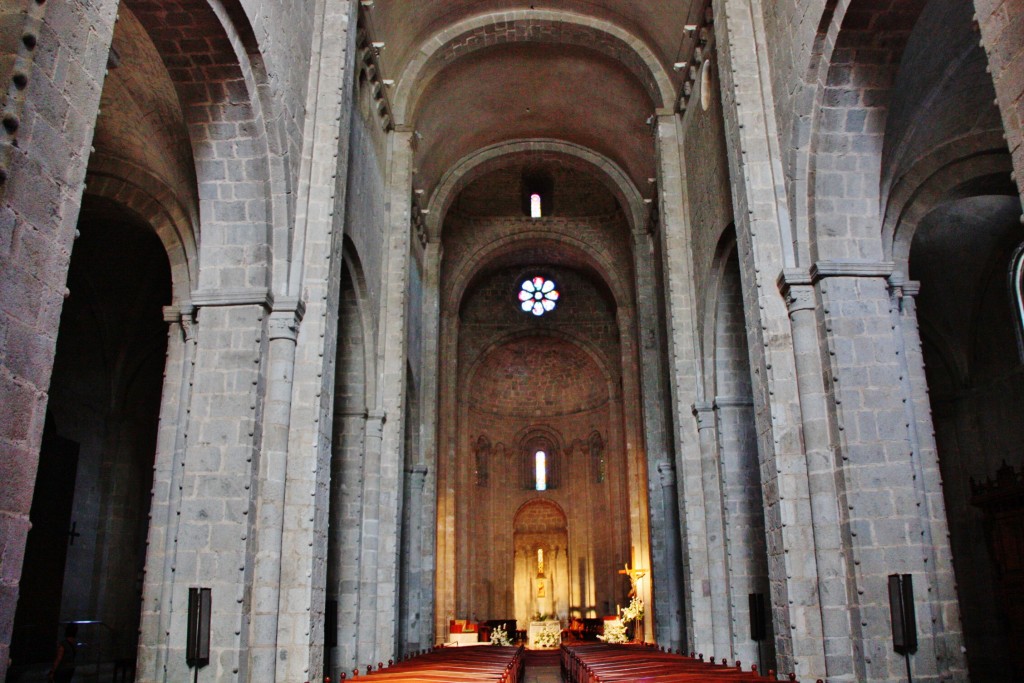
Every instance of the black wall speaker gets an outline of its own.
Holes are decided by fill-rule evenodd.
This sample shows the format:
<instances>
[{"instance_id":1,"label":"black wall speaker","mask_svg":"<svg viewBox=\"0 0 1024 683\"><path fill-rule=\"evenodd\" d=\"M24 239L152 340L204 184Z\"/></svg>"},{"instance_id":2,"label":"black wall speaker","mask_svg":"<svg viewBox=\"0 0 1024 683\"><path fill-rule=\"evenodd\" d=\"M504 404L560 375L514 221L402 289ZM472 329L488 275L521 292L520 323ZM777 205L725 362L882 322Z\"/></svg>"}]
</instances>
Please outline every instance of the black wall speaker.
<instances>
[{"instance_id":1,"label":"black wall speaker","mask_svg":"<svg viewBox=\"0 0 1024 683\"><path fill-rule=\"evenodd\" d=\"M766 618L764 594L756 593L748 594L749 604L750 630L750 638L754 641L759 642L766 639Z\"/></svg>"},{"instance_id":2,"label":"black wall speaker","mask_svg":"<svg viewBox=\"0 0 1024 683\"><path fill-rule=\"evenodd\" d=\"M324 646L329 649L337 647L338 623L338 602L335 598L326 600L324 626L325 630L324 639Z\"/></svg>"},{"instance_id":3,"label":"black wall speaker","mask_svg":"<svg viewBox=\"0 0 1024 683\"><path fill-rule=\"evenodd\" d=\"M210 629L212 604L210 588L189 588L186 659L189 667L198 667L208 665L210 660Z\"/></svg>"},{"instance_id":4,"label":"black wall speaker","mask_svg":"<svg viewBox=\"0 0 1024 683\"><path fill-rule=\"evenodd\" d=\"M893 574L888 576L888 586L893 644L895 651L901 654L911 654L917 651L916 617L914 603L912 576L908 574Z\"/></svg>"}]
</instances>

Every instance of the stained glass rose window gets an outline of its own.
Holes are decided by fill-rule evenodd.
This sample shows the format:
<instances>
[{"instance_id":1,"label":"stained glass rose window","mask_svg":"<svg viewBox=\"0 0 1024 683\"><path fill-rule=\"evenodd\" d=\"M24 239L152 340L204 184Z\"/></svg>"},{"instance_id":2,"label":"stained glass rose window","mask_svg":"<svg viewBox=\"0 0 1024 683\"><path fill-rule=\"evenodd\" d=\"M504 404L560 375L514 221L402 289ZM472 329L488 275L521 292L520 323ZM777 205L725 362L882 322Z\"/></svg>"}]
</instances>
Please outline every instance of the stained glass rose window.
<instances>
[{"instance_id":1,"label":"stained glass rose window","mask_svg":"<svg viewBox=\"0 0 1024 683\"><path fill-rule=\"evenodd\" d=\"M535 316L541 316L555 308L560 295L556 288L554 281L538 276L523 281L518 297L523 311L531 313Z\"/></svg>"}]
</instances>

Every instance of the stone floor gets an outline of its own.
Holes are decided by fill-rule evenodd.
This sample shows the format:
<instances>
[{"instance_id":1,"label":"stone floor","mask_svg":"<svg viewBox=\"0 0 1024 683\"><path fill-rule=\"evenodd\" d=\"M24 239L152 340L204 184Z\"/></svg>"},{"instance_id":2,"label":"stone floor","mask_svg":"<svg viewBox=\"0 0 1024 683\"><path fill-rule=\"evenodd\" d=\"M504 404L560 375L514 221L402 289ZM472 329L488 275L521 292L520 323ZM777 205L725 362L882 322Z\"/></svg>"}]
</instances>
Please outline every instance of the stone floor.
<instances>
[{"instance_id":1,"label":"stone floor","mask_svg":"<svg viewBox=\"0 0 1024 683\"><path fill-rule=\"evenodd\" d=\"M526 655L524 683L562 683L558 652L547 652L527 651Z\"/></svg>"}]
</instances>

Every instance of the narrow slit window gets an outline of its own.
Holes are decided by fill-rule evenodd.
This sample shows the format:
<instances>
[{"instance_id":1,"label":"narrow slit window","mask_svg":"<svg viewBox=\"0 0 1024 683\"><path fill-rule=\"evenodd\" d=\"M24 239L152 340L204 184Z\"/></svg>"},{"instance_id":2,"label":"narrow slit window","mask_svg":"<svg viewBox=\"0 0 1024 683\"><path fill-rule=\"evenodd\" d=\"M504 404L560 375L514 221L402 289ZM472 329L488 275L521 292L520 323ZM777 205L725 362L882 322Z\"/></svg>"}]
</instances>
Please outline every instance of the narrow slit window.
<instances>
[{"instance_id":1,"label":"narrow slit window","mask_svg":"<svg viewBox=\"0 0 1024 683\"><path fill-rule=\"evenodd\" d=\"M543 491L547 489L547 476L546 455L545 451L538 451L535 453L536 491Z\"/></svg>"},{"instance_id":2,"label":"narrow slit window","mask_svg":"<svg viewBox=\"0 0 1024 683\"><path fill-rule=\"evenodd\" d=\"M530 195L530 204L531 218L538 218L542 217L542 199L540 193L534 193Z\"/></svg>"}]
</instances>

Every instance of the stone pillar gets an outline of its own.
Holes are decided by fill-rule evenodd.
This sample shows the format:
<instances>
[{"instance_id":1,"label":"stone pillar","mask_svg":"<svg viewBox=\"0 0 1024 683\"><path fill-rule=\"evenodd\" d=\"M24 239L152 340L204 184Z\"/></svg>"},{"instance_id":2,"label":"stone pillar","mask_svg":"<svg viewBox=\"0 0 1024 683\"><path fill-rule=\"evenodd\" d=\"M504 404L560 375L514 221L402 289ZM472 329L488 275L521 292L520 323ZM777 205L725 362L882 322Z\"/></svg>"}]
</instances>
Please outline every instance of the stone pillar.
<instances>
[{"instance_id":1,"label":"stone pillar","mask_svg":"<svg viewBox=\"0 0 1024 683\"><path fill-rule=\"evenodd\" d=\"M829 416L826 388L821 380L824 374L817 316L818 306L809 274L799 269L786 269L779 278L779 286L787 302L791 324L807 464L816 561L818 566L818 588L825 641L825 663L829 681L855 681L863 672L855 666L857 656L853 634L859 621L856 610L857 600L851 592L847 579L851 562L843 530L848 525L849 517L839 504L839 490L836 486L838 466L832 443L833 433Z\"/></svg>"},{"instance_id":2,"label":"stone pillar","mask_svg":"<svg viewBox=\"0 0 1024 683\"><path fill-rule=\"evenodd\" d=\"M912 416L907 407L909 384L903 350L903 336L898 327L887 278L893 271L892 263L823 261L812 267L811 276L821 301L824 336L830 359L827 373L836 427L835 446L841 457L838 499L849 513L845 526L853 565L847 579L858 592L850 614L859 618L854 635L863 658L863 673L858 673L857 680L898 682L906 676L903 658L892 651L886 576L895 572L914 576L919 650L913 658L914 677L961 681L966 677L963 656L959 651L959 616L951 596L953 575L947 537L936 538L932 514L944 515L935 462L924 462L916 442L917 425L928 415Z\"/></svg>"},{"instance_id":3,"label":"stone pillar","mask_svg":"<svg viewBox=\"0 0 1024 683\"><path fill-rule=\"evenodd\" d=\"M412 131L399 131L389 135L390 148L389 224L386 236L385 268L383 276L379 333L377 344L377 404L370 418L377 416L381 424L378 453L372 453L377 436L372 429L368 433L366 472L364 480L364 504L360 600L358 664L365 665L394 659L397 641L400 528L401 511L402 457L407 339L405 314L411 249L412 166Z\"/></svg>"},{"instance_id":4,"label":"stone pillar","mask_svg":"<svg viewBox=\"0 0 1024 683\"><path fill-rule=\"evenodd\" d=\"M650 572L652 568L650 498L651 461L645 448L643 431L645 426L637 420L625 418L626 406L643 405L639 366L640 361L636 340L637 320L634 312L630 307L620 306L617 312L621 363L625 371L621 384L621 395L612 399L609 441L613 443L624 443L626 450L626 479L628 483L629 543L631 550L630 565ZM654 581L646 580L638 584L639 597L645 605L653 605ZM654 619L644 617L643 633L638 635L647 641L655 638ZM615 425L622 425L622 434L615 434Z\"/></svg>"},{"instance_id":5,"label":"stone pillar","mask_svg":"<svg viewBox=\"0 0 1024 683\"><path fill-rule=\"evenodd\" d=\"M276 367L276 353L272 347L266 417L268 435L285 436L286 461L267 466L267 484L273 494L262 499L269 514L258 518L272 540L266 554L267 575L260 571L259 580L274 576L276 563L277 586L271 578L265 591L254 591L253 606L266 599L266 611L276 610L276 619L267 619L265 634L254 621L253 640L274 645L265 675L253 672L251 681L320 681L323 677L324 656L323 643L329 523L332 423L342 268L343 220L349 163L349 130L355 69L357 4L350 0L325 0L315 16L311 67L309 71L296 216L287 282L287 294L277 298L270 326L271 346L279 336L284 357L292 353L292 380L283 375L287 357ZM286 429L277 432L275 408ZM270 454L277 446L268 442L265 449Z\"/></svg>"},{"instance_id":6,"label":"stone pillar","mask_svg":"<svg viewBox=\"0 0 1024 683\"><path fill-rule=\"evenodd\" d=\"M185 661L187 599L188 587L199 586L212 588L211 661L200 677L220 681L247 680L248 625L256 549L255 498L251 487L260 472L262 399L267 348L264 322L269 305L265 290L244 290L227 293L197 291L193 296L202 330L196 344L194 377L182 469L179 532L173 560L161 609L169 614L170 625L163 637L167 640L165 665L151 681L186 681L193 676Z\"/></svg>"},{"instance_id":7,"label":"stone pillar","mask_svg":"<svg viewBox=\"0 0 1024 683\"><path fill-rule=\"evenodd\" d=\"M997 103L1002 117L1007 144L1012 157L1015 179L1020 193L1024 201L1024 115L1024 81L1020 78L1024 70L1024 0L973 0L981 38L981 43L987 55L997 98Z\"/></svg>"},{"instance_id":8,"label":"stone pillar","mask_svg":"<svg viewBox=\"0 0 1024 683\"><path fill-rule=\"evenodd\" d=\"M420 501L413 513L419 517L417 548L418 578L409 584L408 596L402 597L411 614L417 614L414 626L404 635L403 653L430 647L434 641L434 580L436 561L436 537L438 449L438 402L440 318L440 291L442 248L440 242L427 242L424 252L422 356L423 362L420 391L421 399L421 447L420 460L414 465L422 474Z\"/></svg>"},{"instance_id":9,"label":"stone pillar","mask_svg":"<svg viewBox=\"0 0 1024 683\"><path fill-rule=\"evenodd\" d=\"M423 547L429 531L433 526L424 514L425 500L424 494L428 467L419 465L406 468L404 475L403 527L401 573L400 633L397 655L404 656L429 646L429 641L424 641L423 615L423 574L431 558L424 556Z\"/></svg>"},{"instance_id":10,"label":"stone pillar","mask_svg":"<svg viewBox=\"0 0 1024 683\"><path fill-rule=\"evenodd\" d=\"M633 230L633 249L638 325L640 377L644 437L648 472L652 571L654 590L653 619L644 620L653 625L655 640L674 649L682 649L683 599L678 568L681 558L679 544L679 520L677 500L668 501L663 494L669 489L676 492L674 457L670 435L669 392L664 380L664 356L658 290L655 271L653 238L647 231Z\"/></svg>"},{"instance_id":11,"label":"stone pillar","mask_svg":"<svg viewBox=\"0 0 1024 683\"><path fill-rule=\"evenodd\" d=\"M194 373L197 329L192 305L165 307L164 318L168 323L168 346L160 413L145 566L137 671L138 680L157 680L165 668L171 612L163 607L171 602L171 591L179 531L185 452Z\"/></svg>"},{"instance_id":12,"label":"stone pillar","mask_svg":"<svg viewBox=\"0 0 1024 683\"><path fill-rule=\"evenodd\" d=\"M0 77L6 85L0 92L0 108L5 123L0 131L0 327L5 333L5 343L0 345L0 415L0 475L6 483L0 491L0 679L6 676L11 638L51 374L72 242L77 222L86 169L118 4L117 0L97 0L93 2L7 0L0 5Z\"/></svg>"},{"instance_id":13,"label":"stone pillar","mask_svg":"<svg viewBox=\"0 0 1024 683\"><path fill-rule=\"evenodd\" d=\"M776 274L795 263L794 248L769 68L759 51L766 42L762 4L756 0L712 0L736 228L759 449L773 621L778 668L782 673L795 672L799 679L826 678L823 632L806 458L802 436L802 420L791 330L785 303L771 280L765 281L766 273Z\"/></svg>"},{"instance_id":14,"label":"stone pillar","mask_svg":"<svg viewBox=\"0 0 1024 683\"><path fill-rule=\"evenodd\" d=\"M686 645L687 635L683 629L685 625L683 611L683 569L680 544L677 478L674 463L669 460L663 460L655 464L658 475L657 480L660 488L659 503L665 515L663 522L667 529L663 537L664 544L662 554L666 558L675 558L665 566L664 577L661 583L656 583L655 607L663 610L667 608L673 611L662 618L663 623L667 621L668 637L661 633L656 634L656 641L660 644L681 651Z\"/></svg>"},{"instance_id":15,"label":"stone pillar","mask_svg":"<svg viewBox=\"0 0 1024 683\"><path fill-rule=\"evenodd\" d=\"M715 418L713 404L699 403L692 406L692 412L696 420L699 436L701 460L700 467L700 482L706 521L707 573L705 579L707 583L706 591L710 596L711 612L711 650L705 649L704 653L711 656L732 658L731 615L729 592L729 572L725 550L725 531L723 523L723 498L720 480L717 426Z\"/></svg>"},{"instance_id":16,"label":"stone pillar","mask_svg":"<svg viewBox=\"0 0 1024 683\"><path fill-rule=\"evenodd\" d=\"M679 503L684 562L685 600L687 620L688 649L710 654L713 648L711 588L708 577L707 531L703 498L701 454L696 425L683 411L690 402L687 398L699 392L696 313L691 245L691 233L687 211L688 201L679 144L678 120L674 114L662 113L657 117L657 141L659 206L661 210L661 248L666 295L665 307L668 330L668 374L673 408L673 422L677 471L683 482Z\"/></svg>"},{"instance_id":17,"label":"stone pillar","mask_svg":"<svg viewBox=\"0 0 1024 683\"><path fill-rule=\"evenodd\" d=\"M924 516L924 540L932 548L933 556L928 569L932 618L930 628L924 628L934 640L935 655L940 671L947 667L955 676L966 677L966 665L962 651L963 639L946 508L938 451L936 443L916 309L916 297L920 290L920 282L903 280L894 274L890 279L891 305L895 322L900 332L897 336L897 354L900 360L905 412L913 456L918 511Z\"/></svg>"},{"instance_id":18,"label":"stone pillar","mask_svg":"<svg viewBox=\"0 0 1024 683\"><path fill-rule=\"evenodd\" d=\"M268 322L267 386L263 417L262 451L255 504L256 522L256 552L250 609L249 666L251 680L276 681L278 626L282 579L282 540L284 529L284 510L293 378L294 374L296 341L305 305L300 301L275 303Z\"/></svg>"},{"instance_id":19,"label":"stone pillar","mask_svg":"<svg viewBox=\"0 0 1024 683\"><path fill-rule=\"evenodd\" d=\"M728 627L731 656L745 664L759 662L759 645L749 638L749 593L768 594L768 586L762 500L752 402L749 397L716 396L714 404L715 431L718 449L716 454L721 475L722 523L725 537L724 542L725 564L728 574ZM763 661L766 670L775 666L769 657Z\"/></svg>"},{"instance_id":20,"label":"stone pillar","mask_svg":"<svg viewBox=\"0 0 1024 683\"><path fill-rule=\"evenodd\" d=\"M332 480L337 476L338 484L332 484L333 493L331 526L335 528L339 540L334 546L336 555L330 559L338 571L334 586L338 603L338 644L332 664L335 670L350 672L356 665L359 612L359 568L361 561L361 518L363 487L363 468L365 457L368 413L362 412L357 414L336 414L335 419L343 423L334 427L334 434L343 438L332 444Z\"/></svg>"}]
</instances>

